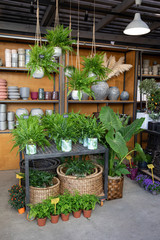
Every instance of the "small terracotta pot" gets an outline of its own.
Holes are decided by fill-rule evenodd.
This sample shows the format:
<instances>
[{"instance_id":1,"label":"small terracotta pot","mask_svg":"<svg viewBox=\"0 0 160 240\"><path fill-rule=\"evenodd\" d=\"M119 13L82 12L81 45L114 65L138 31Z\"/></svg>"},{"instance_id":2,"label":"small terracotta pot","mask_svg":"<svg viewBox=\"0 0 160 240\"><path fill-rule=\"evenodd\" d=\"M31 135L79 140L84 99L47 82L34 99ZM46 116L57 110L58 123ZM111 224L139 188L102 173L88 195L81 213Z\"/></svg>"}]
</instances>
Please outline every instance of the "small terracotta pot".
<instances>
[{"instance_id":1,"label":"small terracotta pot","mask_svg":"<svg viewBox=\"0 0 160 240\"><path fill-rule=\"evenodd\" d=\"M73 212L73 216L76 218L80 218L82 210L78 210L80 211Z\"/></svg>"},{"instance_id":2,"label":"small terracotta pot","mask_svg":"<svg viewBox=\"0 0 160 240\"><path fill-rule=\"evenodd\" d=\"M46 223L46 219L48 218L37 218L37 222L38 226L45 226Z\"/></svg>"},{"instance_id":3,"label":"small terracotta pot","mask_svg":"<svg viewBox=\"0 0 160 240\"><path fill-rule=\"evenodd\" d=\"M51 215L51 223L55 224L58 223L59 217L59 215Z\"/></svg>"},{"instance_id":4,"label":"small terracotta pot","mask_svg":"<svg viewBox=\"0 0 160 240\"><path fill-rule=\"evenodd\" d=\"M21 214L25 213L25 207L18 209L18 213Z\"/></svg>"},{"instance_id":5,"label":"small terracotta pot","mask_svg":"<svg viewBox=\"0 0 160 240\"><path fill-rule=\"evenodd\" d=\"M92 210L83 210L83 213L84 217L89 218L91 217L91 214Z\"/></svg>"},{"instance_id":6,"label":"small terracotta pot","mask_svg":"<svg viewBox=\"0 0 160 240\"><path fill-rule=\"evenodd\" d=\"M69 219L69 215L71 214L64 215L66 214L61 213L61 217L62 221L68 221Z\"/></svg>"}]
</instances>

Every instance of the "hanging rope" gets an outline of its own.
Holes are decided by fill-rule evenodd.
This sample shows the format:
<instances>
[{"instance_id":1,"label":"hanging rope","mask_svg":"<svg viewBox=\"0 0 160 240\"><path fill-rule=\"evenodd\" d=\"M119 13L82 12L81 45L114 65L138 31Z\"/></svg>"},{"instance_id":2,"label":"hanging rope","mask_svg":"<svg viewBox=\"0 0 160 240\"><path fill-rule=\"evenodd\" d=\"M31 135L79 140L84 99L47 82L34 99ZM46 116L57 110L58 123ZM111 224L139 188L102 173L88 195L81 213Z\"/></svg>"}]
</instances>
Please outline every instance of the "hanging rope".
<instances>
[{"instance_id":1,"label":"hanging rope","mask_svg":"<svg viewBox=\"0 0 160 240\"><path fill-rule=\"evenodd\" d=\"M69 35L70 41L72 37L71 36L72 25L71 20L72 20L71 17L71 0L70 1L70 17L69 26L70 34ZM71 66L73 66L73 55L71 50ZM68 64L69 66L69 61ZM68 54L69 56L69 53Z\"/></svg>"},{"instance_id":2,"label":"hanging rope","mask_svg":"<svg viewBox=\"0 0 160 240\"><path fill-rule=\"evenodd\" d=\"M39 46L43 45L42 44L41 37L40 27L39 20L39 0L37 0L37 10L36 15L37 19L36 28L35 39L35 43Z\"/></svg>"},{"instance_id":3,"label":"hanging rope","mask_svg":"<svg viewBox=\"0 0 160 240\"><path fill-rule=\"evenodd\" d=\"M59 11L58 6L59 8L58 4L59 6L58 0L56 0L56 11L55 18L54 29L58 24L59 26Z\"/></svg>"},{"instance_id":4,"label":"hanging rope","mask_svg":"<svg viewBox=\"0 0 160 240\"><path fill-rule=\"evenodd\" d=\"M80 71L80 61L79 48L79 0L78 1L78 26L77 39L77 50L76 63L76 68L79 68Z\"/></svg>"},{"instance_id":5,"label":"hanging rope","mask_svg":"<svg viewBox=\"0 0 160 240\"><path fill-rule=\"evenodd\" d=\"M93 19L93 31L92 44L91 56L94 56L96 53L96 47L95 34L95 0L94 1L94 6Z\"/></svg>"}]
</instances>

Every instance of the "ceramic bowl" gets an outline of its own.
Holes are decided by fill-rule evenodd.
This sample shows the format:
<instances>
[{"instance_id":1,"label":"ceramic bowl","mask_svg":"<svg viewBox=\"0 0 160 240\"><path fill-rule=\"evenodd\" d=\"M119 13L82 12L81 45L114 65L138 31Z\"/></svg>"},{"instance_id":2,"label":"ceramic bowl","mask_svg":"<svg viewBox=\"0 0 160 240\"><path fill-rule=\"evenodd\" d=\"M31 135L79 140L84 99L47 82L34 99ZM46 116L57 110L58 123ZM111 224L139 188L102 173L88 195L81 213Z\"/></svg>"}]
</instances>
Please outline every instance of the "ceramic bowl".
<instances>
[{"instance_id":1,"label":"ceramic bowl","mask_svg":"<svg viewBox=\"0 0 160 240\"><path fill-rule=\"evenodd\" d=\"M42 109L38 108L34 108L32 109L31 110L31 116L40 116L44 114Z\"/></svg>"},{"instance_id":2,"label":"ceramic bowl","mask_svg":"<svg viewBox=\"0 0 160 240\"><path fill-rule=\"evenodd\" d=\"M27 115L28 117L29 113L28 110L24 108L20 108L16 110L16 114L19 118L21 115Z\"/></svg>"}]
</instances>

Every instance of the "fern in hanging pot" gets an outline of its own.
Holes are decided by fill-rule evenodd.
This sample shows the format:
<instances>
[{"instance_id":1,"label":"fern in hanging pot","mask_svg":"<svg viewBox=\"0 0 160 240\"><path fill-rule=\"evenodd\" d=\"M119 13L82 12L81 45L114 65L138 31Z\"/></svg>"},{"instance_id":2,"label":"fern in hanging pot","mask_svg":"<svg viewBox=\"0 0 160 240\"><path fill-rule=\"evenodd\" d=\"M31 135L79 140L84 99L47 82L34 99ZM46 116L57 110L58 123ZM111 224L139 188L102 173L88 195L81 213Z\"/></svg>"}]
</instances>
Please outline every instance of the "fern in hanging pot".
<instances>
[{"instance_id":1,"label":"fern in hanging pot","mask_svg":"<svg viewBox=\"0 0 160 240\"><path fill-rule=\"evenodd\" d=\"M68 27L66 28L63 27L63 25L58 25L53 29L55 30L47 30L47 32L46 36L45 36L49 43L49 46L52 46L54 48L54 52L53 56L58 57L59 57L64 53L67 51L72 51L72 44L77 42L69 37L69 35L71 31Z\"/></svg>"},{"instance_id":2,"label":"fern in hanging pot","mask_svg":"<svg viewBox=\"0 0 160 240\"><path fill-rule=\"evenodd\" d=\"M75 71L75 67L73 66L68 66L70 65L66 66L64 69L65 75L67 77L71 77L73 72Z\"/></svg>"},{"instance_id":3,"label":"fern in hanging pot","mask_svg":"<svg viewBox=\"0 0 160 240\"><path fill-rule=\"evenodd\" d=\"M38 46L40 45L36 44L32 47L31 45L30 57L30 61L28 62L26 68L27 66L30 75L35 78L41 78L45 76L47 76L50 80L51 78L51 73L55 72L59 72L57 70L57 67L59 67L59 65L58 63L54 61L53 55L54 53L54 49L51 47L46 47L46 45Z\"/></svg>"}]
</instances>

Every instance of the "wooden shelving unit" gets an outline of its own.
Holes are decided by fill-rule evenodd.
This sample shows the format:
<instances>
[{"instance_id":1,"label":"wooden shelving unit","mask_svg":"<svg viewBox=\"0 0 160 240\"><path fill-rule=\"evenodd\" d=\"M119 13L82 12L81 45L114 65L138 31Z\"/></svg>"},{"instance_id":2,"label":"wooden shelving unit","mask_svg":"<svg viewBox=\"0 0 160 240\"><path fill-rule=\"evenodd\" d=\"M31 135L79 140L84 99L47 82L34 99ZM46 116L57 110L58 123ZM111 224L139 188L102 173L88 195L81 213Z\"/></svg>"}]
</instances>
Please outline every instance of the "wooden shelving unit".
<instances>
[{"instance_id":1,"label":"wooden shelving unit","mask_svg":"<svg viewBox=\"0 0 160 240\"><path fill-rule=\"evenodd\" d=\"M92 104L100 103L104 104L102 103L117 104L123 104L123 103L127 104L134 103L134 101L127 100L129 101L116 100L112 101L114 100L80 100L82 101L76 100L68 100L68 103L72 103L79 104L85 103Z\"/></svg>"},{"instance_id":2,"label":"wooden shelving unit","mask_svg":"<svg viewBox=\"0 0 160 240\"><path fill-rule=\"evenodd\" d=\"M8 104L13 103L20 104L21 103L26 104L30 104L35 103L39 104L54 103L59 103L59 100L0 100L0 104L3 103L10 103Z\"/></svg>"}]
</instances>

